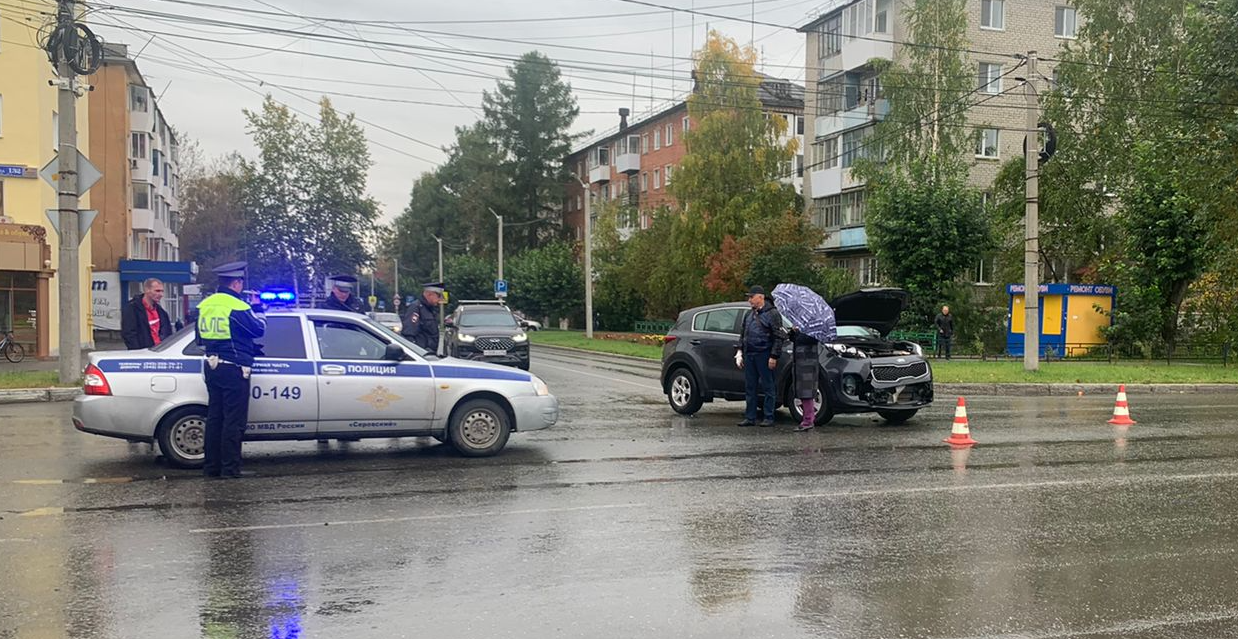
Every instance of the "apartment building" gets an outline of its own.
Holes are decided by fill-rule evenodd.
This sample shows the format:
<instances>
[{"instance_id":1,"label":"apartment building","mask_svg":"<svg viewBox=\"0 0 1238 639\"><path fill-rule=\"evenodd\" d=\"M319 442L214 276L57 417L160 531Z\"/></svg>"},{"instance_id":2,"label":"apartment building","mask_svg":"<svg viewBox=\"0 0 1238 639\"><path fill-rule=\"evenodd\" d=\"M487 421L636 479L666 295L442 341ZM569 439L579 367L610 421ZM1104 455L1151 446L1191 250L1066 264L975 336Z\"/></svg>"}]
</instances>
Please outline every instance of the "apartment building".
<instances>
[{"instance_id":1,"label":"apartment building","mask_svg":"<svg viewBox=\"0 0 1238 639\"><path fill-rule=\"evenodd\" d=\"M28 352L40 358L58 355L59 334L58 237L46 213L59 207L56 191L37 176L39 169L56 157L59 144L58 90L48 84L56 77L44 51L39 48L38 28L56 11L56 4L48 0L28 0L19 4L0 5L0 134L0 331L11 331ZM79 148L86 153L91 139L87 110L92 97L88 94L77 101L77 136ZM90 282L92 259L90 233L83 239L79 253L79 281ZM83 347L92 347L92 335L88 323L83 321L79 340ZM88 307L91 291L83 285L79 301L82 308ZM83 209L91 208L91 192L80 201Z\"/></svg>"},{"instance_id":2,"label":"apartment building","mask_svg":"<svg viewBox=\"0 0 1238 639\"><path fill-rule=\"evenodd\" d=\"M585 188L580 183L585 182L593 197L594 217L599 203L618 201L635 213L620 231L626 235L638 228L648 228L657 209L674 203L668 188L687 150L683 137L692 127L686 100L675 103L636 122L628 124L629 109L619 109L620 123L618 128L595 138L568 156L565 163L575 179L567 185L564 206L564 222L576 239L583 238ZM788 181L800 189L802 185L804 116L803 87L788 80L764 76L758 94L767 116L786 118L787 126L784 142L794 138L798 140L800 152L787 166Z\"/></svg>"},{"instance_id":3,"label":"apartment building","mask_svg":"<svg viewBox=\"0 0 1238 639\"><path fill-rule=\"evenodd\" d=\"M103 64L91 80L94 89L89 116L96 134L91 139L91 154L104 176L92 190L99 213L92 238L95 264L94 290L95 330L120 330L120 311L125 300L140 292L141 282L153 276L165 282L164 306L173 320L184 317L182 286L195 280L195 264L179 260L179 148L175 134L160 109L154 93L123 44L107 44Z\"/></svg>"},{"instance_id":4,"label":"apartment building","mask_svg":"<svg viewBox=\"0 0 1238 639\"><path fill-rule=\"evenodd\" d=\"M836 0L824 6L817 18L799 29L806 37L806 102L808 178L804 188L806 214L828 234L820 250L833 258L834 265L852 271L863 286L879 284L879 264L868 247L865 225L866 201L864 184L851 174L851 165L874 150L867 144L877 123L890 112L873 60L898 60L906 56L908 35L903 22L903 0ZM976 129L977 139L970 175L971 185L989 190L1003 162L1021 155L1026 119L1022 91L1002 95L1018 83L1012 76L1002 77L1019 61L1010 56L1035 50L1040 56L1053 57L1064 44L1076 38L1077 14L1066 0L967 0L968 48L1001 55L968 54L978 89L972 101L986 100L968 111L967 122ZM986 264L978 264L972 278L976 283L989 284ZM1037 71L1045 78L1053 78L1052 65L1042 63ZM1037 79L1042 90L1048 86L1044 79Z\"/></svg>"}]
</instances>

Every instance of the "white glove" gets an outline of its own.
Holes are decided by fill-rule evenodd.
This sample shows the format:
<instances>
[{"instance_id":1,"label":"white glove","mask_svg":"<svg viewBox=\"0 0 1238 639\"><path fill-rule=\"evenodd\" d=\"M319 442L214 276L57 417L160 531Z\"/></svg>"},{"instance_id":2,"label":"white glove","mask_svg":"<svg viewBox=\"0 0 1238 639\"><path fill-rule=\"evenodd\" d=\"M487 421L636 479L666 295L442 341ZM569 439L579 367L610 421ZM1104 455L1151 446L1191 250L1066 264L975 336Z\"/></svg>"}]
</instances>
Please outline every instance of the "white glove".
<instances>
[{"instance_id":1,"label":"white glove","mask_svg":"<svg viewBox=\"0 0 1238 639\"><path fill-rule=\"evenodd\" d=\"M737 368L743 368L743 355L742 350L737 350L735 357L735 361Z\"/></svg>"}]
</instances>

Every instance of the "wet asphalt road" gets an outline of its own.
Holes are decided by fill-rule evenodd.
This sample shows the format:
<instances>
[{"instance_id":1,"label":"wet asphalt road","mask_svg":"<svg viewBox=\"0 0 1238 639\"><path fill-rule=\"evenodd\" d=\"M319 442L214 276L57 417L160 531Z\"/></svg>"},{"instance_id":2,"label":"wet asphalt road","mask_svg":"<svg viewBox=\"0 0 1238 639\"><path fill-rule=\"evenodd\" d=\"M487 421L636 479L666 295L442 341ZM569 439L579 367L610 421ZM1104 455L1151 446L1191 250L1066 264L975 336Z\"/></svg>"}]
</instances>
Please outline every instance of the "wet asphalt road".
<instances>
[{"instance_id":1,"label":"wet asphalt road","mask_svg":"<svg viewBox=\"0 0 1238 639\"><path fill-rule=\"evenodd\" d=\"M501 457L477 460L460 459L431 439L246 445L247 466L257 477L216 483L157 464L148 447L77 433L68 422L71 404L0 405L0 638L324 637L1238 637L1238 396L1133 396L1134 428L1119 430L1106 424L1114 397L969 398L975 449L955 452L940 443L950 430L954 403L947 397L903 427L885 427L872 417L844 417L815 432L794 433L788 417L775 429L736 429L740 404L715 403L691 420L671 413L649 368L615 360L591 363L539 352L533 368L561 399L564 421L552 430L515 435Z\"/></svg>"}]
</instances>

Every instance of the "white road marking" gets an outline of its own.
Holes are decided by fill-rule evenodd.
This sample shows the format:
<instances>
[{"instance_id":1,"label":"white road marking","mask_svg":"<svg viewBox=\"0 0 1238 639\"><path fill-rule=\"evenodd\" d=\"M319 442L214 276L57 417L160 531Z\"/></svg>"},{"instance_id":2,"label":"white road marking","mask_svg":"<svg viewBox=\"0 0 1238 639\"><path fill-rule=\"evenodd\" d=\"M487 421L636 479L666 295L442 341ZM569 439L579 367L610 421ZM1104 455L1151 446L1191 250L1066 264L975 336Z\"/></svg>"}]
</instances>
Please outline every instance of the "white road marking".
<instances>
[{"instance_id":1,"label":"white road marking","mask_svg":"<svg viewBox=\"0 0 1238 639\"><path fill-rule=\"evenodd\" d=\"M661 393L663 389L659 386L628 381L614 377L592 373L580 370L551 366L539 363L534 364L541 368L546 368L572 374L585 375L619 383L627 384Z\"/></svg>"},{"instance_id":2,"label":"white road marking","mask_svg":"<svg viewBox=\"0 0 1238 639\"><path fill-rule=\"evenodd\" d=\"M753 497L757 501L842 498L927 493L971 492L975 491L1033 489L1067 486L1077 486L1095 484L1119 484L1143 482L1182 482L1199 480L1226 479L1238 478L1238 473L1232 472L1182 475L1166 475L1112 478L1093 478L1073 480L1049 480L1045 481L967 485L948 485L928 487L917 487L859 490L851 491L842 490L829 492L780 495L766 495Z\"/></svg>"},{"instance_id":3,"label":"white road marking","mask_svg":"<svg viewBox=\"0 0 1238 639\"><path fill-rule=\"evenodd\" d=\"M195 534L318 527L427 521L530 514L542 514L642 508L648 505L643 503L632 503L574 507L481 512L473 513L455 513L435 515L428 515L328 522L316 522L228 527L193 529L188 532Z\"/></svg>"},{"instance_id":4,"label":"white road marking","mask_svg":"<svg viewBox=\"0 0 1238 639\"><path fill-rule=\"evenodd\" d=\"M1061 639L1073 637L1087 637L1101 635L1113 635L1122 636L1162 628L1212 622L1229 621L1238 618L1238 611L1219 611L1210 613L1190 613L1174 615L1161 619L1134 619L1116 623L1109 626L1077 630L1055 631L1035 631L1010 633L999 635L984 635L984 639ZM978 637L967 637L959 639L981 639Z\"/></svg>"}]
</instances>

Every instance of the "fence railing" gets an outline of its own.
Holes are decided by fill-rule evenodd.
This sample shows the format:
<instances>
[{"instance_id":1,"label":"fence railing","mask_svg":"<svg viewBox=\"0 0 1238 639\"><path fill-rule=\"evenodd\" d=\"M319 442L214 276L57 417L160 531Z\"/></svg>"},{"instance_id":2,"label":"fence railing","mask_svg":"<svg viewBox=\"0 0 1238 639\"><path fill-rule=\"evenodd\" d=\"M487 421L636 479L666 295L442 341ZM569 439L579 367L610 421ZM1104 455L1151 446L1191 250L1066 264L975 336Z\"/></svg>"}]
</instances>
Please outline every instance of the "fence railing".
<instances>
[{"instance_id":1,"label":"fence railing","mask_svg":"<svg viewBox=\"0 0 1238 639\"><path fill-rule=\"evenodd\" d=\"M635 332L643 334L667 334L674 326L674 321L654 320L645 320L636 322L634 328Z\"/></svg>"},{"instance_id":2,"label":"fence railing","mask_svg":"<svg viewBox=\"0 0 1238 639\"><path fill-rule=\"evenodd\" d=\"M1221 364L1227 367L1238 355L1238 345L1230 343L1196 342L1179 342L1171 348L1164 342L1137 344L1071 344L1041 345L1040 354L1043 361L1115 362L1130 361L1164 362L1168 364ZM1021 355L1011 356L1004 347L1000 349L980 348L976 343L956 341L952 348L954 357L980 357L986 359L1021 359ZM926 353L932 353L928 341L912 340L924 345Z\"/></svg>"}]
</instances>

